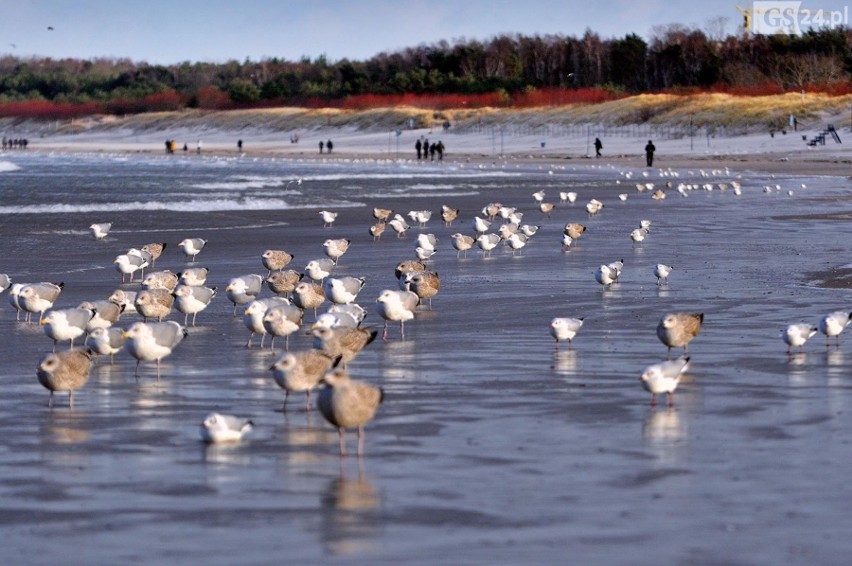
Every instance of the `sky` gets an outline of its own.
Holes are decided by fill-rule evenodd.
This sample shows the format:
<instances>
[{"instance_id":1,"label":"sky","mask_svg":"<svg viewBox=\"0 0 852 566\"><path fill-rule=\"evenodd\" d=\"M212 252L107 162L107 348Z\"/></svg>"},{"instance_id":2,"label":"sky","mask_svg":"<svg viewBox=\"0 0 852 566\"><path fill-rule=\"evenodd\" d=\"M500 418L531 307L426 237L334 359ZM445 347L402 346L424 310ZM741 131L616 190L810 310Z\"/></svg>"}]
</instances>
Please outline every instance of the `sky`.
<instances>
[{"instance_id":1,"label":"sky","mask_svg":"<svg viewBox=\"0 0 852 566\"><path fill-rule=\"evenodd\" d=\"M713 19L727 18L727 33L735 32L742 19L736 8L737 0L560 0L439 0L435 1L375 0L0 0L0 55L41 56L56 58L124 58L161 65L190 61L219 62L276 57L289 60L325 55L328 60L365 60L381 52L391 52L418 45L461 39L486 39L502 33L582 35L587 28L607 38L635 33L649 40L654 26L676 23L706 30ZM802 0L803 7L851 12L852 0ZM752 2L739 1L748 8Z\"/></svg>"}]
</instances>

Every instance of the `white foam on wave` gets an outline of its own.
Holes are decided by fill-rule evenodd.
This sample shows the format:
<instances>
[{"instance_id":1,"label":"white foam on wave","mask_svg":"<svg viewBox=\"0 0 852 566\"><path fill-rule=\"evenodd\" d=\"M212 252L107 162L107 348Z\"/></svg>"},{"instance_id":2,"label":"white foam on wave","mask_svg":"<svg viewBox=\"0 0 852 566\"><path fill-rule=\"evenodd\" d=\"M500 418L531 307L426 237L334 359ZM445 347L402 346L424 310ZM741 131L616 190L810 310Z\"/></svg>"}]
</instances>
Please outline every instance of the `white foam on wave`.
<instances>
[{"instance_id":1,"label":"white foam on wave","mask_svg":"<svg viewBox=\"0 0 852 566\"><path fill-rule=\"evenodd\" d=\"M404 196L406 198L434 198L436 195L428 193L416 194L411 194L403 190L395 192L376 192L359 195L360 198L391 199L400 198ZM472 190L473 191L465 191L443 192L438 196L445 197L452 197L475 196L479 195L481 192Z\"/></svg>"},{"instance_id":2,"label":"white foam on wave","mask_svg":"<svg viewBox=\"0 0 852 566\"><path fill-rule=\"evenodd\" d=\"M0 161L0 172L7 172L20 170L20 167L13 163L6 161Z\"/></svg>"},{"instance_id":3,"label":"white foam on wave","mask_svg":"<svg viewBox=\"0 0 852 566\"><path fill-rule=\"evenodd\" d=\"M98 212L141 211L209 212L214 211L264 210L276 210L303 209L330 206L341 208L361 207L366 205L360 202L342 201L337 201L321 204L309 204L293 205L282 199L270 199L247 198L243 199L220 199L162 202L140 202L84 204L65 204L14 206L0 206L0 214L60 214Z\"/></svg>"},{"instance_id":4,"label":"white foam on wave","mask_svg":"<svg viewBox=\"0 0 852 566\"><path fill-rule=\"evenodd\" d=\"M494 177L519 177L523 174L519 172L517 173L502 171L479 172L471 171L436 171L428 170L430 171L403 173L364 173L330 174L307 175L303 177L303 181L307 182L311 181L368 180L393 179L412 179L433 178L438 177L442 179L446 179L459 178L464 179Z\"/></svg>"},{"instance_id":5,"label":"white foam on wave","mask_svg":"<svg viewBox=\"0 0 852 566\"><path fill-rule=\"evenodd\" d=\"M248 176L224 181L201 183L190 185L194 188L212 190L226 190L257 189L271 187L285 186L297 182L291 177L275 177L253 176Z\"/></svg>"}]
</instances>

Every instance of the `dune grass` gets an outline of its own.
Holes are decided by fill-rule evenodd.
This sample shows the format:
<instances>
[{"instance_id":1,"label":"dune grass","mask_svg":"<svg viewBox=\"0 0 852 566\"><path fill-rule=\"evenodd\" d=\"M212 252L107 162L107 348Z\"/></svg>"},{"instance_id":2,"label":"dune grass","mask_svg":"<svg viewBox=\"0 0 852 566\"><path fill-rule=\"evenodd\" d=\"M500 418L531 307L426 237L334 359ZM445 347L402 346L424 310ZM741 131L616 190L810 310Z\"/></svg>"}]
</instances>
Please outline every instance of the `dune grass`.
<instances>
[{"instance_id":1,"label":"dune grass","mask_svg":"<svg viewBox=\"0 0 852 566\"><path fill-rule=\"evenodd\" d=\"M184 128L202 133L206 130L287 132L333 127L344 127L362 131L382 131L407 127L411 119L418 128L433 126L447 120L455 127L500 125L507 123L532 126L591 124L609 126L648 124L656 126L685 126L691 122L697 126L760 129L780 129L787 125L791 113L796 116L801 126L805 127L834 122L839 127L849 126L852 95L834 96L809 92L803 97L798 93L763 96L740 96L716 93L685 95L663 94L644 94L591 104L577 104L531 108L473 108L434 110L403 106L389 108L357 110L333 108L282 108L218 111L192 110L144 113L122 117L96 116L53 125L49 131L59 133L120 130L139 132L167 132L176 128ZM28 124L34 130L45 130L44 124ZM0 129L11 119L0 119Z\"/></svg>"}]
</instances>

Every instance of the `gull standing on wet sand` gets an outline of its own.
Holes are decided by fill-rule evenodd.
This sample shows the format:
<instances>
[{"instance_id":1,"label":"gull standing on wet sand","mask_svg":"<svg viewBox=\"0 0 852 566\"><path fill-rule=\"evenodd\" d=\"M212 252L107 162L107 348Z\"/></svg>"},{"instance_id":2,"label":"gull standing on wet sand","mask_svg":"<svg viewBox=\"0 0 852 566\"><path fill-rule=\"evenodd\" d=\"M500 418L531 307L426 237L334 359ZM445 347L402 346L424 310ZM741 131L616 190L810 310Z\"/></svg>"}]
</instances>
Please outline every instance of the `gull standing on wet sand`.
<instances>
[{"instance_id":1,"label":"gull standing on wet sand","mask_svg":"<svg viewBox=\"0 0 852 566\"><path fill-rule=\"evenodd\" d=\"M174 305L180 313L185 314L185 318L184 327L188 322L188 318L191 313L192 316L192 326L195 327L197 314L207 308L216 294L216 287L209 288L204 286L179 285L175 290L173 294L175 298Z\"/></svg>"},{"instance_id":2,"label":"gull standing on wet sand","mask_svg":"<svg viewBox=\"0 0 852 566\"><path fill-rule=\"evenodd\" d=\"M37 367L37 376L39 383L50 391L48 407L53 408L53 392L58 391L69 391L69 408L73 408L73 391L84 386L88 381L92 364L91 353L81 349L74 349L50 354L43 357Z\"/></svg>"},{"instance_id":3,"label":"gull standing on wet sand","mask_svg":"<svg viewBox=\"0 0 852 566\"><path fill-rule=\"evenodd\" d=\"M836 311L827 314L820 319L818 326L820 332L826 335L826 348L830 348L830 337L835 335L837 348L839 345L839 336L849 324L852 319L852 312L842 311Z\"/></svg>"},{"instance_id":4,"label":"gull standing on wet sand","mask_svg":"<svg viewBox=\"0 0 852 566\"><path fill-rule=\"evenodd\" d=\"M277 385L286 391L282 411L287 412L287 401L291 392L295 393L304 391L306 395L306 403L305 408L306 412L310 412L310 405L311 391L318 387L323 376L337 364L340 358L333 358L318 350L313 349L305 351L286 354L276 361L270 368L273 373L273 378Z\"/></svg>"},{"instance_id":5,"label":"gull standing on wet sand","mask_svg":"<svg viewBox=\"0 0 852 566\"><path fill-rule=\"evenodd\" d=\"M196 257L202 250L205 246L207 242L206 240L199 238L188 238L181 241L178 245L186 256L191 258L191 262L195 262Z\"/></svg>"},{"instance_id":6,"label":"gull standing on wet sand","mask_svg":"<svg viewBox=\"0 0 852 566\"><path fill-rule=\"evenodd\" d=\"M323 245L325 254L332 260L335 266L337 265L339 260L348 250L350 243L350 239L329 239L325 241Z\"/></svg>"},{"instance_id":7,"label":"gull standing on wet sand","mask_svg":"<svg viewBox=\"0 0 852 566\"><path fill-rule=\"evenodd\" d=\"M255 300L261 291L263 279L259 274L248 274L231 279L226 289L226 295L230 301L234 304L233 316L236 316L237 306L248 304Z\"/></svg>"},{"instance_id":8,"label":"gull standing on wet sand","mask_svg":"<svg viewBox=\"0 0 852 566\"><path fill-rule=\"evenodd\" d=\"M682 374L688 369L690 358L685 355L675 360L666 361L656 364L647 367L640 377L643 387L652 394L651 407L656 406L656 395L666 393L668 397L668 406L673 407L673 394L678 385Z\"/></svg>"},{"instance_id":9,"label":"gull standing on wet sand","mask_svg":"<svg viewBox=\"0 0 852 566\"><path fill-rule=\"evenodd\" d=\"M147 289L139 291L134 304L138 313L142 315L145 322L149 318L155 318L160 321L171 313L174 303L175 298L172 293L164 289Z\"/></svg>"},{"instance_id":10,"label":"gull standing on wet sand","mask_svg":"<svg viewBox=\"0 0 852 566\"><path fill-rule=\"evenodd\" d=\"M31 322L31 313L40 313L39 322L43 319L44 313L53 306L64 286L64 283L55 284L46 282L31 284L26 284L21 287L17 293L17 302L21 309L27 312L27 321Z\"/></svg>"},{"instance_id":11,"label":"gull standing on wet sand","mask_svg":"<svg viewBox=\"0 0 852 566\"><path fill-rule=\"evenodd\" d=\"M122 336L125 341L125 347L129 354L137 359L134 376L139 379L139 366L142 361L156 361L157 381L160 377L160 360L172 353L174 348L181 343L188 334L185 328L178 323L173 321L151 323L136 322L127 329Z\"/></svg>"},{"instance_id":12,"label":"gull standing on wet sand","mask_svg":"<svg viewBox=\"0 0 852 566\"><path fill-rule=\"evenodd\" d=\"M378 408L384 397L384 393L382 389L364 382L352 380L344 370L336 369L324 375L322 381L327 385L319 393L318 407L324 418L332 425L338 428L340 451L340 456L346 456L345 429L354 427L358 428L358 457L363 456L363 449L364 425L373 419Z\"/></svg>"},{"instance_id":13,"label":"gull standing on wet sand","mask_svg":"<svg viewBox=\"0 0 852 566\"><path fill-rule=\"evenodd\" d=\"M344 366L356 357L358 353L374 340L379 332L373 330L358 328L354 329L348 328L341 328L331 329L319 327L315 323L312 333L316 339L314 347L334 358L340 356Z\"/></svg>"},{"instance_id":14,"label":"gull standing on wet sand","mask_svg":"<svg viewBox=\"0 0 852 566\"><path fill-rule=\"evenodd\" d=\"M414 292L406 290L397 291L393 290L383 290L377 300L377 310L379 314L385 321L382 337L382 341L387 341L388 331L388 322L400 321L401 339L405 340L404 331L404 322L414 318L416 307L419 302L419 298Z\"/></svg>"},{"instance_id":15,"label":"gull standing on wet sand","mask_svg":"<svg viewBox=\"0 0 852 566\"><path fill-rule=\"evenodd\" d=\"M585 318L576 318L559 317L552 319L550 325L550 334L554 337L556 344L556 349L559 350L559 344L561 340L569 340L569 351L572 346L572 341L583 325Z\"/></svg>"},{"instance_id":16,"label":"gull standing on wet sand","mask_svg":"<svg viewBox=\"0 0 852 566\"><path fill-rule=\"evenodd\" d=\"M143 245L141 249L142 251L151 254L151 265L153 266L158 258L160 257L167 246L167 243L163 242L164 243L151 243Z\"/></svg>"},{"instance_id":17,"label":"gull standing on wet sand","mask_svg":"<svg viewBox=\"0 0 852 566\"><path fill-rule=\"evenodd\" d=\"M314 281L324 282L325 279L330 276L334 268L334 262L328 258L322 258L309 261L304 270L307 275Z\"/></svg>"},{"instance_id":18,"label":"gull standing on wet sand","mask_svg":"<svg viewBox=\"0 0 852 566\"><path fill-rule=\"evenodd\" d=\"M112 223L97 223L90 225L90 229L94 238L99 240L105 238L108 234L112 226Z\"/></svg>"},{"instance_id":19,"label":"gull standing on wet sand","mask_svg":"<svg viewBox=\"0 0 852 566\"><path fill-rule=\"evenodd\" d=\"M99 327L91 331L85 342L86 346L94 353L100 356L110 355L110 364L114 364L114 355L122 349L124 342L122 337L123 333L122 329L118 327Z\"/></svg>"},{"instance_id":20,"label":"gull standing on wet sand","mask_svg":"<svg viewBox=\"0 0 852 566\"><path fill-rule=\"evenodd\" d=\"M273 273L268 276L266 280L267 286L271 291L277 295L282 295L289 296L294 290L296 286L304 275L295 270L289 269L290 270L278 271Z\"/></svg>"},{"instance_id":21,"label":"gull standing on wet sand","mask_svg":"<svg viewBox=\"0 0 852 566\"><path fill-rule=\"evenodd\" d=\"M451 236L452 240L452 245L457 251L457 259L459 258L461 253L463 252L465 257L466 257L467 250L471 249L474 243L474 239L467 235L460 233L456 233Z\"/></svg>"},{"instance_id":22,"label":"gull standing on wet sand","mask_svg":"<svg viewBox=\"0 0 852 566\"><path fill-rule=\"evenodd\" d=\"M179 280L181 284L191 286L204 286L209 273L209 268L197 267L199 268L188 268L179 273Z\"/></svg>"},{"instance_id":23,"label":"gull standing on wet sand","mask_svg":"<svg viewBox=\"0 0 852 566\"><path fill-rule=\"evenodd\" d=\"M262 323L267 333L272 336L270 347L274 351L274 346L275 338L281 336L285 336L285 349L289 351L289 336L299 330L302 322L303 315L303 311L295 305L286 304L270 307L263 316Z\"/></svg>"},{"instance_id":24,"label":"gull standing on wet sand","mask_svg":"<svg viewBox=\"0 0 852 566\"><path fill-rule=\"evenodd\" d=\"M782 338L787 345L787 355L793 354L791 348L795 346L799 347L802 354L804 352L803 347L807 340L817 333L819 329L810 324L802 323L788 325L781 333Z\"/></svg>"},{"instance_id":25,"label":"gull standing on wet sand","mask_svg":"<svg viewBox=\"0 0 852 566\"><path fill-rule=\"evenodd\" d=\"M657 264L654 269L654 274L657 278L657 286L661 285L668 284L668 277L672 271L674 267L663 264Z\"/></svg>"},{"instance_id":26,"label":"gull standing on wet sand","mask_svg":"<svg viewBox=\"0 0 852 566\"><path fill-rule=\"evenodd\" d=\"M323 221L325 227L331 227L335 221L338 215L339 214L334 212L323 210L318 213L321 217Z\"/></svg>"},{"instance_id":27,"label":"gull standing on wet sand","mask_svg":"<svg viewBox=\"0 0 852 566\"><path fill-rule=\"evenodd\" d=\"M291 262L294 256L291 254L283 250L274 250L270 249L263 252L261 256L262 263L268 270L267 278L271 276L273 272L281 271L285 267Z\"/></svg>"},{"instance_id":28,"label":"gull standing on wet sand","mask_svg":"<svg viewBox=\"0 0 852 566\"><path fill-rule=\"evenodd\" d=\"M316 309L326 300L322 286L313 283L302 281L295 287L292 299L294 305L304 310L313 310L316 317Z\"/></svg>"},{"instance_id":29,"label":"gull standing on wet sand","mask_svg":"<svg viewBox=\"0 0 852 566\"><path fill-rule=\"evenodd\" d=\"M56 346L59 341L70 340L70 348L73 348L74 340L78 337L82 336L86 331L86 326L96 313L93 309L75 308L67 309L51 309L40 321L46 335L54 341L53 351L56 352Z\"/></svg>"},{"instance_id":30,"label":"gull standing on wet sand","mask_svg":"<svg viewBox=\"0 0 852 566\"><path fill-rule=\"evenodd\" d=\"M330 278L326 280L323 287L326 298L333 303L338 304L348 304L354 302L365 284L365 277L348 277Z\"/></svg>"},{"instance_id":31,"label":"gull standing on wet sand","mask_svg":"<svg viewBox=\"0 0 852 566\"><path fill-rule=\"evenodd\" d=\"M432 297L436 295L439 291L441 286L440 278L436 272L426 271L420 272L409 272L404 275L403 288L416 294L421 304L424 299L429 299L429 310L432 310Z\"/></svg>"},{"instance_id":32,"label":"gull standing on wet sand","mask_svg":"<svg viewBox=\"0 0 852 566\"><path fill-rule=\"evenodd\" d=\"M700 332L704 317L704 313L696 313L675 312L665 314L659 321L656 331L657 335L660 340L668 349L668 356L671 357L671 349L674 347L684 347L684 354L687 354L688 345Z\"/></svg>"}]
</instances>

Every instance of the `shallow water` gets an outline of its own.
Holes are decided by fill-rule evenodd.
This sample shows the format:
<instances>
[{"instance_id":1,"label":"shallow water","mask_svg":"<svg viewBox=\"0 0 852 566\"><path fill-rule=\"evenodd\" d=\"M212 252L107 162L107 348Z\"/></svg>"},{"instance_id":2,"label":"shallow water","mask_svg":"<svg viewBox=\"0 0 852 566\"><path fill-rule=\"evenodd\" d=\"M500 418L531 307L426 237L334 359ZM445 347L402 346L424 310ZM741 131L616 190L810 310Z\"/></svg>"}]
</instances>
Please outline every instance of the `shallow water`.
<instances>
[{"instance_id":1,"label":"shallow water","mask_svg":"<svg viewBox=\"0 0 852 566\"><path fill-rule=\"evenodd\" d=\"M70 412L65 394L51 411L33 368L51 344L38 327L15 322L12 308L2 301L0 440L0 525L9 562L72 563L199 561L221 564L285 562L412 563L842 564L849 556L846 470L852 462L848 336L828 351L820 334L805 346L805 354L788 357L778 331L791 322L813 322L830 310L851 310L846 292L810 286L810 274L848 263L849 223L817 216L851 210L846 179L778 177L743 172L743 194L699 190L657 202L634 188L635 181L728 182L737 172L661 178L656 169L647 180L605 167L445 164L439 167L369 162L304 163L289 161L31 154L0 158L18 168L0 167L1 270L19 281L62 280L66 285L57 307L107 296L121 281L110 262L127 248L153 241L171 242L157 266L178 271L186 265L175 244L186 236L210 239L197 264L208 266L220 294L164 366L160 382L147 364L137 383L129 355L98 365ZM261 270L260 252L279 247L295 253L294 268L322 255L323 239L348 236L354 243L341 262L340 273L368 277L359 302L371 312L366 322L381 326L372 304L382 288L394 288L393 266L412 255L414 235L398 240L389 231L375 244L367 233L372 206L436 211L426 229L440 238L434 265L443 282L432 312L419 312L401 342L394 326L388 343L374 343L349 365L351 374L384 387L386 400L367 430L365 459L337 457L337 434L316 411L306 416L300 394L291 399L288 414L276 412L284 398L267 369L275 354L243 348L248 332L223 293L230 277ZM637 376L667 354L653 331L662 313L672 310L705 312L705 327L689 349L693 365L675 395L675 408L651 407ZM457 261L448 235L469 229L469 220L485 203L498 200L526 211L526 221L543 226L519 258L497 249L489 260L474 251ZM246 442L232 446L204 446L197 425L212 410L251 417L257 426ZM573 348L556 351L546 327L553 316L586 317ZM580 192L576 205L559 205L550 219L541 217L529 194L544 187L552 201L561 189ZM591 275L598 265L622 258L626 266L620 283L604 292ZM568 253L559 250L561 228L577 220L590 229ZM438 210L443 202L463 209L457 227L441 227ZM627 236L643 217L654 221L648 239L634 246ZM657 287L651 268L660 261L676 267L667 286ZM92 241L85 227L106 220L115 224L106 241ZM333 228L324 229L315 210L330 207L342 213ZM582 204L594 196L607 205L596 218L588 218ZM291 350L310 347L308 336L293 336Z\"/></svg>"}]
</instances>

